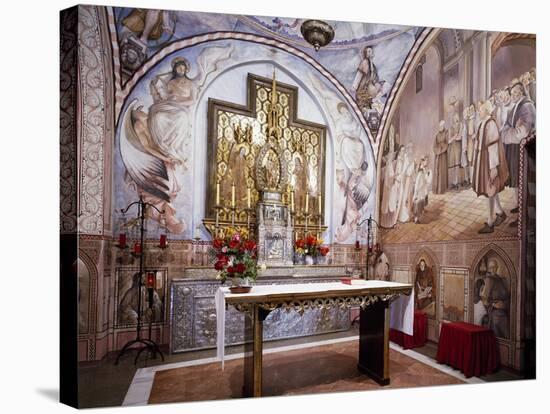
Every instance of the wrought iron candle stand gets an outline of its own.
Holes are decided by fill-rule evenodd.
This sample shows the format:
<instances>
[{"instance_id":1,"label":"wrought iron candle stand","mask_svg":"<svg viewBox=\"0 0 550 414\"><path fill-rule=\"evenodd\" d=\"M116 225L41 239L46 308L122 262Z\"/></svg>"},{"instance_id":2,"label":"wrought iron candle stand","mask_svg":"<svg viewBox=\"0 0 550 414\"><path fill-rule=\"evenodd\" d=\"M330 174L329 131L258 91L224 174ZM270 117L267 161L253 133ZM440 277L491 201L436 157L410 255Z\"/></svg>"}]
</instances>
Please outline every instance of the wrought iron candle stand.
<instances>
[{"instance_id":1,"label":"wrought iron candle stand","mask_svg":"<svg viewBox=\"0 0 550 414\"><path fill-rule=\"evenodd\" d=\"M136 332L136 338L126 343L119 352L115 361L115 365L117 365L122 355L126 352L132 349L139 349L134 361L135 365L139 357L144 350L146 350L151 353L153 358L156 358L156 354L159 353L164 362L164 357L157 343L151 339L151 329L149 329L149 339L143 338L141 336L142 322L142 293L144 266L144 254L145 250L144 241L144 236L145 228L144 224L146 215L145 215L147 207L152 207L160 214L164 214L164 210L162 211L157 208L153 205L145 202L141 196L139 200L130 204L124 209L120 210L124 215L132 206L137 205L138 207L138 213L137 217L140 223L140 236L141 250L139 255L138 298L137 323ZM134 348L132 347L137 344L142 344L143 346L139 348Z\"/></svg>"},{"instance_id":2,"label":"wrought iron candle stand","mask_svg":"<svg viewBox=\"0 0 550 414\"><path fill-rule=\"evenodd\" d=\"M369 270L369 258L373 251L373 244L372 223L374 223L377 229L380 228L379 224L373 219L371 215L359 223L358 222L357 229L358 232L360 228L367 221L367 235L366 258L366 270L365 279L368 280Z\"/></svg>"}]
</instances>

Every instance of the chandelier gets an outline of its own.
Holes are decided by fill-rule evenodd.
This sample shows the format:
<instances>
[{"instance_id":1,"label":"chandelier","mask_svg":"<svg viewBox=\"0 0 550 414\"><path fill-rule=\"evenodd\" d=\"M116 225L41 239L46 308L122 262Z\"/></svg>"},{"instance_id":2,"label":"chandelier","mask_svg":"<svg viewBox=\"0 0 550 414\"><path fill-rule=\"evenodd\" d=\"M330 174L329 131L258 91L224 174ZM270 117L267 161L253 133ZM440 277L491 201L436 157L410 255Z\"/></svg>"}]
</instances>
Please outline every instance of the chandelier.
<instances>
[{"instance_id":1,"label":"chandelier","mask_svg":"<svg viewBox=\"0 0 550 414\"><path fill-rule=\"evenodd\" d=\"M327 23L323 21L319 20L307 20L302 23L301 28L301 32L305 40L312 45L317 52L320 48L329 44L333 39L335 34L333 28Z\"/></svg>"}]
</instances>

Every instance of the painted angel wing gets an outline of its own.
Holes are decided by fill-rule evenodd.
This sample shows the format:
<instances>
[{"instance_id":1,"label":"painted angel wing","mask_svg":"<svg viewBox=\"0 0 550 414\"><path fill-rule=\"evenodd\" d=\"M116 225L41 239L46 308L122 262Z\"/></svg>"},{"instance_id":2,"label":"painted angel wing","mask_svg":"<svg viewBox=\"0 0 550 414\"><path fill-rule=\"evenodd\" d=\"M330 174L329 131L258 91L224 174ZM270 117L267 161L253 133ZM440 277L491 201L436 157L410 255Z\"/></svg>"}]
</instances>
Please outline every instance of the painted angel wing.
<instances>
[{"instance_id":1,"label":"painted angel wing","mask_svg":"<svg viewBox=\"0 0 550 414\"><path fill-rule=\"evenodd\" d=\"M129 105L123 116L123 127L120 136L120 148L122 160L130 177L133 179L140 189L152 195L168 202L170 201L170 197L169 193L170 189L168 173L164 161L154 155L152 151L147 144L147 139L139 137L135 127L136 118L135 107L138 100L134 100Z\"/></svg>"},{"instance_id":2,"label":"painted angel wing","mask_svg":"<svg viewBox=\"0 0 550 414\"><path fill-rule=\"evenodd\" d=\"M363 172L359 181L355 187L352 191L353 200L357 206L357 210L361 210L361 209L367 202L370 196L372 188L372 183L369 183L369 173L367 163L365 163Z\"/></svg>"}]
</instances>

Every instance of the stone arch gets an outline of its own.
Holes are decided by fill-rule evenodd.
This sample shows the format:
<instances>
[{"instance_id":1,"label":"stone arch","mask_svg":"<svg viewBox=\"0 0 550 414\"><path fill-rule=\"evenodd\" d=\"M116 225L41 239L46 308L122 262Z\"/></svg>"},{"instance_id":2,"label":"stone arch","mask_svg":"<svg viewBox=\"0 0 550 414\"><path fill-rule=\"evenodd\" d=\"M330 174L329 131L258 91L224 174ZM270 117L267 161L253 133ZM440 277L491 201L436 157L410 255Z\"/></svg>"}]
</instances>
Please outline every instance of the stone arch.
<instances>
[{"instance_id":1,"label":"stone arch","mask_svg":"<svg viewBox=\"0 0 550 414\"><path fill-rule=\"evenodd\" d=\"M343 96L346 103L350 107L362 126L366 134L375 159L375 139L367 125L366 121L359 108L355 100L338 79L316 60L301 50L282 42L267 37L254 34L246 34L238 32L216 32L196 36L180 40L173 43L158 52L144 63L132 76L125 85L118 90L116 94L116 116L119 117L126 100L131 94L134 88L147 73L158 63L168 56L178 51L204 43L214 42L220 40L231 40L255 43L279 49L300 59L317 71L324 79L332 84L339 93Z\"/></svg>"},{"instance_id":2,"label":"stone arch","mask_svg":"<svg viewBox=\"0 0 550 414\"><path fill-rule=\"evenodd\" d=\"M477 269L483 259L488 255L492 253L502 260L505 266L510 279L509 282L510 291L509 314L509 338L499 338L499 340L511 342L514 341L516 334L516 322L515 318L517 305L517 275L515 267L508 254L500 247L494 243L490 243L478 252L471 263L469 271L468 308L469 322L474 323L474 285L476 278Z\"/></svg>"},{"instance_id":3,"label":"stone arch","mask_svg":"<svg viewBox=\"0 0 550 414\"><path fill-rule=\"evenodd\" d=\"M410 266L411 278L411 282L415 288L416 278L416 267L422 258L427 258L431 261L434 278L435 286L431 291L435 291L435 305L434 314L432 319L439 320L440 316L440 307L439 305L441 300L440 295L440 274L441 264L436 254L430 247L426 246L421 246L420 250L416 254ZM430 318L430 315L427 316Z\"/></svg>"},{"instance_id":4,"label":"stone arch","mask_svg":"<svg viewBox=\"0 0 550 414\"><path fill-rule=\"evenodd\" d=\"M498 50L502 47L508 45L512 43L528 45L534 47L536 40L536 35L527 33L512 33L504 32L497 34L491 45L491 55L493 59Z\"/></svg>"}]
</instances>

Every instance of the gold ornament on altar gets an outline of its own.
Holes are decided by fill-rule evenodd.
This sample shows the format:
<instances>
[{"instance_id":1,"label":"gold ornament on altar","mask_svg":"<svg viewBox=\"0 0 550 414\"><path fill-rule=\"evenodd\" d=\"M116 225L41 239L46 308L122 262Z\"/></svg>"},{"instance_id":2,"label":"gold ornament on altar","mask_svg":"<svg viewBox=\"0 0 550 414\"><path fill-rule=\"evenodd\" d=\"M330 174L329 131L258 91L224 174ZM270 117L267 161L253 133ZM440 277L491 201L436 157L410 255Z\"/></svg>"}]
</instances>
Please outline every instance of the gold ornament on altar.
<instances>
[{"instance_id":1,"label":"gold ornament on altar","mask_svg":"<svg viewBox=\"0 0 550 414\"><path fill-rule=\"evenodd\" d=\"M255 168L256 182L258 191L279 192L283 192L288 182L288 172L285 160L282 154L281 147L272 139L261 149L258 155Z\"/></svg>"},{"instance_id":2,"label":"gold ornament on altar","mask_svg":"<svg viewBox=\"0 0 550 414\"><path fill-rule=\"evenodd\" d=\"M208 109L208 181L204 225L213 235L215 227L220 229L233 224L252 228L258 224L255 208L265 192L270 193L269 201L275 200L288 206L289 210L296 213L294 226L302 232L306 226L305 210L306 192L310 193L309 209L318 212L317 196L324 193L324 158L326 130L325 126L297 118L298 88L278 82L275 77L268 79L249 74L247 78L247 105L241 105L210 99ZM324 227L322 213L309 215L309 226Z\"/></svg>"}]
</instances>

